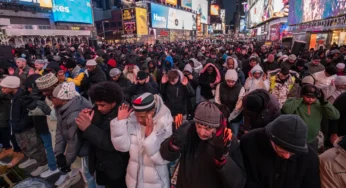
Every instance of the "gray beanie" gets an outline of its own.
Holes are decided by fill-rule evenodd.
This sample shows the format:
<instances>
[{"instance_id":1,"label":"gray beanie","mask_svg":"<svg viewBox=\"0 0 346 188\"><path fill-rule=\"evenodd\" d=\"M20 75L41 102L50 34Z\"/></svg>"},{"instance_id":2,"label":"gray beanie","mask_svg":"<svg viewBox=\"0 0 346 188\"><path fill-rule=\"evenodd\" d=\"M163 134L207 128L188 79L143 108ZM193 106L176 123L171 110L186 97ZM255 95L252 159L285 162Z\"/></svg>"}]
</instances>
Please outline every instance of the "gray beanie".
<instances>
[{"instance_id":1,"label":"gray beanie","mask_svg":"<svg viewBox=\"0 0 346 188\"><path fill-rule=\"evenodd\" d=\"M186 64L183 71L186 71L192 73L193 71L193 70L190 64Z\"/></svg>"},{"instance_id":2,"label":"gray beanie","mask_svg":"<svg viewBox=\"0 0 346 188\"><path fill-rule=\"evenodd\" d=\"M299 116L295 115L280 115L279 117L270 123L266 127L266 132L272 142L273 141L276 145L290 152L297 154L304 153L308 153L307 138L307 134L308 128L306 124Z\"/></svg>"},{"instance_id":3,"label":"gray beanie","mask_svg":"<svg viewBox=\"0 0 346 188\"><path fill-rule=\"evenodd\" d=\"M114 77L122 73L118 68L114 68L112 69L111 69L109 73L110 77Z\"/></svg>"},{"instance_id":4,"label":"gray beanie","mask_svg":"<svg viewBox=\"0 0 346 188\"><path fill-rule=\"evenodd\" d=\"M197 123L215 128L219 127L220 125L221 112L217 106L211 102L207 101L200 103L197 107L195 113L194 121Z\"/></svg>"}]
</instances>

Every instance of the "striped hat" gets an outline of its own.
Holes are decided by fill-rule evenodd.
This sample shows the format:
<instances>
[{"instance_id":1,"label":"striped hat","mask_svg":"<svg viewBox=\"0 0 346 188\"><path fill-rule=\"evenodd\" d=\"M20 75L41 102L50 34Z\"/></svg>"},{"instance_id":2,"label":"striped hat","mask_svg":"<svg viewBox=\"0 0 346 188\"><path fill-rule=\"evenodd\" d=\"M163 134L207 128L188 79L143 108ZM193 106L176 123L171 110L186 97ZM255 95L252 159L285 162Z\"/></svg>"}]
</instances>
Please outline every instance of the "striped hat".
<instances>
[{"instance_id":1,"label":"striped hat","mask_svg":"<svg viewBox=\"0 0 346 188\"><path fill-rule=\"evenodd\" d=\"M154 95L153 95L150 93L145 93L141 95L134 100L132 102L133 107L136 112L150 111L151 110L155 107L155 104Z\"/></svg>"}]
</instances>

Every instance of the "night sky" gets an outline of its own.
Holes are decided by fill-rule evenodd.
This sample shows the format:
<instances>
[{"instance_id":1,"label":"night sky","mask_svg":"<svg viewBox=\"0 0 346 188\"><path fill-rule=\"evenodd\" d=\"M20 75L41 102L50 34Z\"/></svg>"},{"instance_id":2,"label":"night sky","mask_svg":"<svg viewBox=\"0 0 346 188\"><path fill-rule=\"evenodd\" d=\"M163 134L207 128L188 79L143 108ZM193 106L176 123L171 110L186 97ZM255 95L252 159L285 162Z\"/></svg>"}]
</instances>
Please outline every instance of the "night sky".
<instances>
[{"instance_id":1,"label":"night sky","mask_svg":"<svg viewBox=\"0 0 346 188\"><path fill-rule=\"evenodd\" d=\"M229 24L229 23L232 19L233 18L233 14L236 10L236 0L223 0L223 3L226 10L226 23Z\"/></svg>"}]
</instances>

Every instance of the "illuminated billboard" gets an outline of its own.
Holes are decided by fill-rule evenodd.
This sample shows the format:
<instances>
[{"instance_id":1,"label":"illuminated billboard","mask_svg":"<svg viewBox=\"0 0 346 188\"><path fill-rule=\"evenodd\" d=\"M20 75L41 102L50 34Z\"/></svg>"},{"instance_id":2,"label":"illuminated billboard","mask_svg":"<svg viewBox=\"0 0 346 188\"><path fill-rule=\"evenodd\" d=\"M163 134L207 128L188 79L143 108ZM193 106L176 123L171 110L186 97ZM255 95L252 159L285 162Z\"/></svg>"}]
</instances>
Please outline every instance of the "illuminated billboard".
<instances>
[{"instance_id":1,"label":"illuminated billboard","mask_svg":"<svg viewBox=\"0 0 346 188\"><path fill-rule=\"evenodd\" d=\"M172 29L191 30L195 30L196 28L196 14L192 14L192 13L172 8L160 5L153 3L151 3L151 26L154 28Z\"/></svg>"},{"instance_id":2,"label":"illuminated billboard","mask_svg":"<svg viewBox=\"0 0 346 188\"><path fill-rule=\"evenodd\" d=\"M169 4L173 5L177 5L177 0L165 0L166 3Z\"/></svg>"},{"instance_id":3,"label":"illuminated billboard","mask_svg":"<svg viewBox=\"0 0 346 188\"><path fill-rule=\"evenodd\" d=\"M93 22L92 8L91 7L90 0L53 0L53 13L54 21L57 22L64 22L83 23L92 24Z\"/></svg>"},{"instance_id":4,"label":"illuminated billboard","mask_svg":"<svg viewBox=\"0 0 346 188\"><path fill-rule=\"evenodd\" d=\"M319 20L342 15L346 13L346 10L345 1L341 1L321 0L293 0L289 2L290 9L289 12L289 16L288 20L289 24L297 24L305 22L307 22L315 20Z\"/></svg>"},{"instance_id":5,"label":"illuminated billboard","mask_svg":"<svg viewBox=\"0 0 346 188\"><path fill-rule=\"evenodd\" d=\"M192 0L192 10L198 12L196 13L201 15L201 23L206 24L208 24L208 1L206 0Z\"/></svg>"},{"instance_id":6,"label":"illuminated billboard","mask_svg":"<svg viewBox=\"0 0 346 188\"><path fill-rule=\"evenodd\" d=\"M216 4L210 6L210 15L215 16L219 16L219 13L220 9L219 5L214 5Z\"/></svg>"},{"instance_id":7,"label":"illuminated billboard","mask_svg":"<svg viewBox=\"0 0 346 188\"><path fill-rule=\"evenodd\" d=\"M135 0L121 0L121 5L128 7L130 7L134 5L135 4Z\"/></svg>"},{"instance_id":8,"label":"illuminated billboard","mask_svg":"<svg viewBox=\"0 0 346 188\"><path fill-rule=\"evenodd\" d=\"M143 8L135 8L136 12L136 18L137 34L140 35L148 35L148 30L147 13L147 9Z\"/></svg>"},{"instance_id":9,"label":"illuminated billboard","mask_svg":"<svg viewBox=\"0 0 346 188\"><path fill-rule=\"evenodd\" d=\"M185 8L192 9L192 0L181 0L181 6Z\"/></svg>"},{"instance_id":10,"label":"illuminated billboard","mask_svg":"<svg viewBox=\"0 0 346 188\"><path fill-rule=\"evenodd\" d=\"M52 0L39 0L40 7L51 8L52 8Z\"/></svg>"},{"instance_id":11,"label":"illuminated billboard","mask_svg":"<svg viewBox=\"0 0 346 188\"><path fill-rule=\"evenodd\" d=\"M131 9L123 9L122 12L122 17L123 21L134 20L136 18L135 15L135 9L133 8L129 8Z\"/></svg>"}]
</instances>

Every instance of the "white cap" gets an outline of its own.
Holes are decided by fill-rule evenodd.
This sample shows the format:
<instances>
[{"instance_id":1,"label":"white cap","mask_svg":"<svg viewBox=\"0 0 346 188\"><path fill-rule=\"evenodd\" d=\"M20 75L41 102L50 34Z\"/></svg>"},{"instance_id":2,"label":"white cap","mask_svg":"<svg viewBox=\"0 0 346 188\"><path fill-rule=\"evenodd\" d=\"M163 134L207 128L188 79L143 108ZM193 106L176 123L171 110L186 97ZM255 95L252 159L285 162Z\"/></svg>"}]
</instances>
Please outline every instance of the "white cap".
<instances>
[{"instance_id":1,"label":"white cap","mask_svg":"<svg viewBox=\"0 0 346 188\"><path fill-rule=\"evenodd\" d=\"M343 63L339 63L335 66L340 69L345 69L345 64Z\"/></svg>"}]
</instances>

